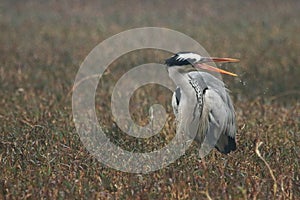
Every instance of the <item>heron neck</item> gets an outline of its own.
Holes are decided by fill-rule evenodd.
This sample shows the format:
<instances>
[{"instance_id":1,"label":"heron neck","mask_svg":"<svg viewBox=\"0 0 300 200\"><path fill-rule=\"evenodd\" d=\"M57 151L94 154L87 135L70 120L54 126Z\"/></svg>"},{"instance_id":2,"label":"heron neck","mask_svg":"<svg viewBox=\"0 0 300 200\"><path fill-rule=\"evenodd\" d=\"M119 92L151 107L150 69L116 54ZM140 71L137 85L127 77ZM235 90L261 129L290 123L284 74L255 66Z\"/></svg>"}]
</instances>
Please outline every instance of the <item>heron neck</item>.
<instances>
[{"instance_id":1,"label":"heron neck","mask_svg":"<svg viewBox=\"0 0 300 200\"><path fill-rule=\"evenodd\" d=\"M192 71L196 71L193 67L189 66L171 66L173 67L168 67L168 70L169 76L177 86L184 90L189 90L191 86L190 87L188 73Z\"/></svg>"}]
</instances>

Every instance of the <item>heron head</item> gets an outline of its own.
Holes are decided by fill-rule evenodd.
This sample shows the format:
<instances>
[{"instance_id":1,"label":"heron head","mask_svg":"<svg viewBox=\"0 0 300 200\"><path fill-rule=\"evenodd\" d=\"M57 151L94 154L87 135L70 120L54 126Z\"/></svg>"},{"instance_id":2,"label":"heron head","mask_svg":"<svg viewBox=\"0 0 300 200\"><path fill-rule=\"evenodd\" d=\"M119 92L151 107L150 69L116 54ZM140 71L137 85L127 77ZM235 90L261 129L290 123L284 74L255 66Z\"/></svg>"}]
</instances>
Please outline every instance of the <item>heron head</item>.
<instances>
[{"instance_id":1,"label":"heron head","mask_svg":"<svg viewBox=\"0 0 300 200\"><path fill-rule=\"evenodd\" d=\"M187 52L181 52L177 53L173 56L165 61L165 64L170 67L177 66L191 66L195 68L203 69L224 74L232 75L233 76L237 76L236 74L217 68L207 64L205 63L208 63L212 62L219 63L239 62L239 60L238 59L230 58L208 57L203 57L195 53Z\"/></svg>"}]
</instances>

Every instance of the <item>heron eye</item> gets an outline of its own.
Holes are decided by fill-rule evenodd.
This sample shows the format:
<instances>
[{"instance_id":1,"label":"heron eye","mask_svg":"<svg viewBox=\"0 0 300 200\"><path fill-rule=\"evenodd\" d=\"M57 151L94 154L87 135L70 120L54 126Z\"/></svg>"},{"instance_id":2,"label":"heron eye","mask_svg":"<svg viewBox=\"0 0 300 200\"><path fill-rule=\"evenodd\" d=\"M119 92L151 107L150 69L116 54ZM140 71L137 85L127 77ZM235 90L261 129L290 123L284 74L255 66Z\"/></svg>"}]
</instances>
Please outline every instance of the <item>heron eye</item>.
<instances>
[{"instance_id":1,"label":"heron eye","mask_svg":"<svg viewBox=\"0 0 300 200\"><path fill-rule=\"evenodd\" d=\"M190 64L191 62L191 64L196 62L198 60L194 59L188 58L190 59L187 59Z\"/></svg>"}]
</instances>

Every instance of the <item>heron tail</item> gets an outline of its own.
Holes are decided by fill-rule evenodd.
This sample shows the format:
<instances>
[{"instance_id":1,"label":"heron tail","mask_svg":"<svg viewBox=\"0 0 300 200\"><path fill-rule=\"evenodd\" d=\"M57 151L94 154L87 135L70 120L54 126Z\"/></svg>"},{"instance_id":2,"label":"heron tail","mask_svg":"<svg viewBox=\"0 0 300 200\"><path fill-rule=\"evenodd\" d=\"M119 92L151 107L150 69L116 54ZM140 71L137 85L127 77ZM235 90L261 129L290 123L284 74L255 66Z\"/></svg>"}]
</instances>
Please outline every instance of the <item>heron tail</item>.
<instances>
[{"instance_id":1,"label":"heron tail","mask_svg":"<svg viewBox=\"0 0 300 200\"><path fill-rule=\"evenodd\" d=\"M231 152L232 151L236 150L236 143L235 138L232 137L227 135L221 134L216 145L215 144L216 149L222 153L227 154Z\"/></svg>"}]
</instances>

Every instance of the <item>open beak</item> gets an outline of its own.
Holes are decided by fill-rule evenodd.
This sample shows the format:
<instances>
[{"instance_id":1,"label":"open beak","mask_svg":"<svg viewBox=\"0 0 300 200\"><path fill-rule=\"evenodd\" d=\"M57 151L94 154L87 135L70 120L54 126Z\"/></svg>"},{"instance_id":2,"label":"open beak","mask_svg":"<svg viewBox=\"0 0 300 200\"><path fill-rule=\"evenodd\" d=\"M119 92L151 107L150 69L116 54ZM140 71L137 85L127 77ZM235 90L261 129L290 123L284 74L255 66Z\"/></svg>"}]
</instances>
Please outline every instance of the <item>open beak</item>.
<instances>
[{"instance_id":1,"label":"open beak","mask_svg":"<svg viewBox=\"0 0 300 200\"><path fill-rule=\"evenodd\" d=\"M233 76L237 76L237 74L232 73L206 64L208 62L230 63L233 62L239 62L239 60L237 59L229 58L225 58L209 57L205 57L203 58L202 58L200 63L196 63L195 66L196 67L198 68L220 73L229 75Z\"/></svg>"}]
</instances>

